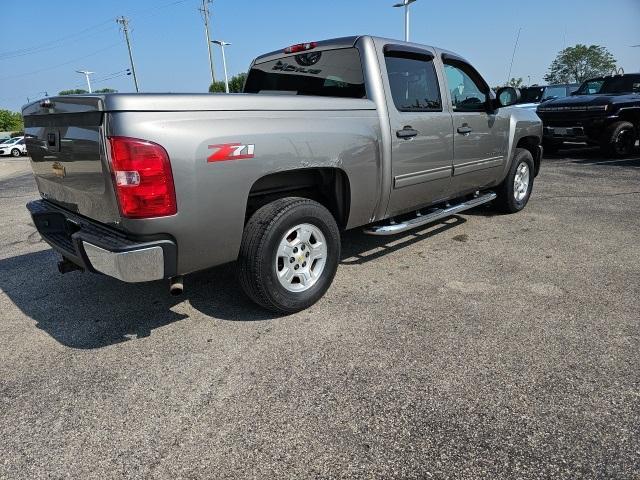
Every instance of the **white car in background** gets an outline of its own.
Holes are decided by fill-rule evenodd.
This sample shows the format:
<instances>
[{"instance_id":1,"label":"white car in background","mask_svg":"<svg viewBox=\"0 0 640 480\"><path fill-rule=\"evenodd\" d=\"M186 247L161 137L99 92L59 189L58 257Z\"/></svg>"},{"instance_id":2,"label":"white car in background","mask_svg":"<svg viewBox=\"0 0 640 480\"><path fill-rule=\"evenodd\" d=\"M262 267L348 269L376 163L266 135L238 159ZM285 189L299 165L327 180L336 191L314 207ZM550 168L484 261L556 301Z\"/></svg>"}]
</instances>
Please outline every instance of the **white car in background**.
<instances>
[{"instance_id":1,"label":"white car in background","mask_svg":"<svg viewBox=\"0 0 640 480\"><path fill-rule=\"evenodd\" d=\"M5 156L10 155L14 157L18 157L22 155L26 155L27 152L24 137L22 136L9 139L1 143L0 144L0 156Z\"/></svg>"}]
</instances>

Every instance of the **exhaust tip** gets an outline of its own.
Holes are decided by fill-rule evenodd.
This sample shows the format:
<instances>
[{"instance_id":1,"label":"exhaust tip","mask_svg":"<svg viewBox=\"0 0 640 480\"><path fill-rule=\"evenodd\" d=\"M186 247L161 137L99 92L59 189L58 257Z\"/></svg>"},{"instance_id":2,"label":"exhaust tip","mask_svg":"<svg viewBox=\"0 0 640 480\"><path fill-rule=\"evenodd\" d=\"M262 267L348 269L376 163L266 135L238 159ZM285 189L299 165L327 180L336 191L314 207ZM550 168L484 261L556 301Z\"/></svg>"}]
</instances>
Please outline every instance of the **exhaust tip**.
<instances>
[{"instance_id":1,"label":"exhaust tip","mask_svg":"<svg viewBox=\"0 0 640 480\"><path fill-rule=\"evenodd\" d=\"M169 291L172 296L177 296L182 294L184 289L183 276L179 275L171 278L170 279Z\"/></svg>"}]
</instances>

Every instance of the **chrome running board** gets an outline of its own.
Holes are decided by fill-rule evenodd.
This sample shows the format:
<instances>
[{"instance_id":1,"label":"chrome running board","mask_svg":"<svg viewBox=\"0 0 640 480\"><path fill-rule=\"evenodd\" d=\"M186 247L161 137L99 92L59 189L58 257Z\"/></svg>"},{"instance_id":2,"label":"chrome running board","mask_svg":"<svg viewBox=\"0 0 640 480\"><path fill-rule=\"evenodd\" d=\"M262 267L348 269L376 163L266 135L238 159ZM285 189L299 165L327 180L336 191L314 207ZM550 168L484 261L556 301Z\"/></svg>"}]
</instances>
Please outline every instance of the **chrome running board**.
<instances>
[{"instance_id":1,"label":"chrome running board","mask_svg":"<svg viewBox=\"0 0 640 480\"><path fill-rule=\"evenodd\" d=\"M428 224L441 219L492 201L498 196L493 192L488 192L461 203L431 210L427 213L423 214L419 211L416 212L416 217L398 224L392 220L390 224L370 226L364 229L364 233L372 235L393 235Z\"/></svg>"}]
</instances>

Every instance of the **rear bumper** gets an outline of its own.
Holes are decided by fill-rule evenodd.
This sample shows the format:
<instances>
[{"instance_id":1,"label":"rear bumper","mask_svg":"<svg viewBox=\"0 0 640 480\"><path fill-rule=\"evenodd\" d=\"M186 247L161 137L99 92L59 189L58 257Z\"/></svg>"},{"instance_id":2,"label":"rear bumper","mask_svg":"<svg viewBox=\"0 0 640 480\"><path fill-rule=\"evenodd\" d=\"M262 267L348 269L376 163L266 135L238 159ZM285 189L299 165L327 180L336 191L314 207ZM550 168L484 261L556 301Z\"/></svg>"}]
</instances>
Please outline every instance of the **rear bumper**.
<instances>
[{"instance_id":1,"label":"rear bumper","mask_svg":"<svg viewBox=\"0 0 640 480\"><path fill-rule=\"evenodd\" d=\"M126 282L142 282L169 278L176 275L177 261L177 249L175 241L167 236L141 237L134 237L63 209L45 200L40 200L27 203L27 208L31 214L34 224L43 239L64 257L86 270L104 274Z\"/></svg>"}]
</instances>

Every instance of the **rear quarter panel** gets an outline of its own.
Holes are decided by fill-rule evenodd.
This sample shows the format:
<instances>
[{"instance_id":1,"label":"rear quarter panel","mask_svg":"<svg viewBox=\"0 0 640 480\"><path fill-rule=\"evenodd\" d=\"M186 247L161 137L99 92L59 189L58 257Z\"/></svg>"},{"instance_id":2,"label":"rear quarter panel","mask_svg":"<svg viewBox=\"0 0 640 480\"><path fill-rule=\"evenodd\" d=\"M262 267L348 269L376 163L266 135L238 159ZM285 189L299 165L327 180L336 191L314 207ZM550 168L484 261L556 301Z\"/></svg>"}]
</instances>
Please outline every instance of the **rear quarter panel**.
<instances>
[{"instance_id":1,"label":"rear quarter panel","mask_svg":"<svg viewBox=\"0 0 640 480\"><path fill-rule=\"evenodd\" d=\"M112 112L107 117L107 135L121 135L153 141L166 149L170 157L177 196L178 212L175 216L141 220L122 219L122 228L137 234L168 233L176 239L178 247L178 273L183 274L228 262L237 258L243 231L247 200L251 187L259 178L275 172L316 167L332 167L343 169L350 181L351 205L347 228L369 223L380 194L380 127L376 110L340 111L253 111L127 112ZM214 162L206 160L214 151L208 146L228 143L253 144L255 148L254 158Z\"/></svg>"}]
</instances>

